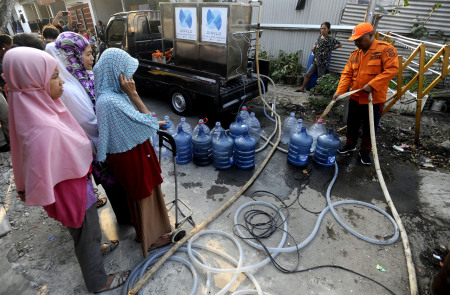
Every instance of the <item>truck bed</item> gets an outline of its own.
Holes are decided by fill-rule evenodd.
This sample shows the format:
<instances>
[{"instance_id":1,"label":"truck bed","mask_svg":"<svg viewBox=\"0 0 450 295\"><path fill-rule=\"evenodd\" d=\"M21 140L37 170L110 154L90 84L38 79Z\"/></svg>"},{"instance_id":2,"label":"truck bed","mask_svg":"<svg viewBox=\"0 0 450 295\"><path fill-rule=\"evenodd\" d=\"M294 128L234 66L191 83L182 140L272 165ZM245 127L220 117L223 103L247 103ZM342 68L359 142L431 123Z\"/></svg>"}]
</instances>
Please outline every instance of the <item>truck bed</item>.
<instances>
[{"instance_id":1,"label":"truck bed","mask_svg":"<svg viewBox=\"0 0 450 295\"><path fill-rule=\"evenodd\" d=\"M259 94L256 75L250 77L243 75L228 81L218 75L211 73L173 65L169 63L165 64L142 58L138 56L139 66L135 76L141 83L150 83L148 79L149 75L155 80L168 86L176 84L179 87L193 92L197 95L214 99L215 106L222 106L221 111L234 107L238 103L242 101L256 96Z\"/></svg>"}]
</instances>

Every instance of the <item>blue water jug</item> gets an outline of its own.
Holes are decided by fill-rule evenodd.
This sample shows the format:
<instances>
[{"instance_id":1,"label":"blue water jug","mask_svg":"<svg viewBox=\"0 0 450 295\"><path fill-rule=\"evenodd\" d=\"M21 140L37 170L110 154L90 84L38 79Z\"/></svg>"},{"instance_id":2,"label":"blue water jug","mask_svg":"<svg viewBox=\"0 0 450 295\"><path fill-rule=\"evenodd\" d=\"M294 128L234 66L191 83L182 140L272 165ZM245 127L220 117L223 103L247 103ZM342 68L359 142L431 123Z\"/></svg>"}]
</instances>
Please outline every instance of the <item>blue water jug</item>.
<instances>
[{"instance_id":1,"label":"blue water jug","mask_svg":"<svg viewBox=\"0 0 450 295\"><path fill-rule=\"evenodd\" d=\"M296 130L291 134L290 139L288 154L287 158L288 162L296 166L304 166L308 164L308 160L313 139L311 136L306 133L306 128L304 125L300 130Z\"/></svg>"},{"instance_id":2,"label":"blue water jug","mask_svg":"<svg viewBox=\"0 0 450 295\"><path fill-rule=\"evenodd\" d=\"M308 133L308 129L306 127L303 123L303 120L302 119L298 119L296 124L291 128L289 138L293 133L298 132L300 132L303 126L304 127L306 128L306 132Z\"/></svg>"},{"instance_id":3,"label":"blue water jug","mask_svg":"<svg viewBox=\"0 0 450 295\"><path fill-rule=\"evenodd\" d=\"M250 115L248 111L249 109L249 107L243 106L242 105L241 109L236 116L235 121L237 121L237 117L241 116L240 117L242 118L243 122L247 122L247 121L250 117Z\"/></svg>"},{"instance_id":4,"label":"blue water jug","mask_svg":"<svg viewBox=\"0 0 450 295\"><path fill-rule=\"evenodd\" d=\"M334 135L334 129L330 127L328 133L322 135L317 138L317 143L313 158L313 161L319 165L325 167L329 167L334 165L337 151L340 145L340 139Z\"/></svg>"},{"instance_id":5,"label":"blue water jug","mask_svg":"<svg viewBox=\"0 0 450 295\"><path fill-rule=\"evenodd\" d=\"M283 121L282 126L281 139L280 139L283 144L287 144L289 143L290 135L290 131L297 123L296 117L294 112L291 112L289 117L288 117Z\"/></svg>"},{"instance_id":6,"label":"blue water jug","mask_svg":"<svg viewBox=\"0 0 450 295\"><path fill-rule=\"evenodd\" d=\"M234 142L232 138L226 135L226 131L222 128L219 132L219 136L213 139L213 166L220 170L225 170L231 168L233 165L233 148Z\"/></svg>"},{"instance_id":7,"label":"blue water jug","mask_svg":"<svg viewBox=\"0 0 450 295\"><path fill-rule=\"evenodd\" d=\"M241 169L252 169L255 165L255 154L256 140L249 136L248 127L245 127L242 135L235 139L234 146L234 156L235 166Z\"/></svg>"},{"instance_id":8,"label":"blue water jug","mask_svg":"<svg viewBox=\"0 0 450 295\"><path fill-rule=\"evenodd\" d=\"M177 132L176 129L175 125L172 123L169 117L170 116L166 116L168 115L164 116L164 121L168 122L167 123L162 129L168 133L173 136ZM168 127L165 127L166 126Z\"/></svg>"},{"instance_id":9,"label":"blue water jug","mask_svg":"<svg viewBox=\"0 0 450 295\"><path fill-rule=\"evenodd\" d=\"M208 133L205 132L205 128L204 124L199 124L196 128L198 132L193 134L191 140L192 144L193 156L193 164L200 166L206 166L212 163L212 138L208 130Z\"/></svg>"},{"instance_id":10,"label":"blue water jug","mask_svg":"<svg viewBox=\"0 0 450 295\"><path fill-rule=\"evenodd\" d=\"M253 112L251 112L250 117L247 122L248 122L249 128L249 135L256 140L257 143L257 145L260 139L261 130L261 126L259 121L256 117L255 113Z\"/></svg>"},{"instance_id":11,"label":"blue water jug","mask_svg":"<svg viewBox=\"0 0 450 295\"><path fill-rule=\"evenodd\" d=\"M194 136L198 135L200 126L202 126L202 128L205 134L210 135L211 135L211 131L207 125L206 126L207 119L203 120L204 119L199 119L197 126L196 126L192 132L192 136Z\"/></svg>"},{"instance_id":12,"label":"blue water jug","mask_svg":"<svg viewBox=\"0 0 450 295\"><path fill-rule=\"evenodd\" d=\"M222 127L220 122L216 122L215 126L211 131L211 135L213 139L213 140L219 137L221 131L225 131L226 130Z\"/></svg>"},{"instance_id":13,"label":"blue water jug","mask_svg":"<svg viewBox=\"0 0 450 295\"><path fill-rule=\"evenodd\" d=\"M185 164L189 163L192 159L192 147L191 138L192 138L191 134L184 132L182 124L181 124L179 125L178 126L177 132L173 137L175 141L176 145L176 163L179 164Z\"/></svg>"},{"instance_id":14,"label":"blue water jug","mask_svg":"<svg viewBox=\"0 0 450 295\"><path fill-rule=\"evenodd\" d=\"M249 128L248 124L246 124L241 116L237 116L236 121L230 124L229 130L230 134L230 137L234 140L238 137L242 135L244 130Z\"/></svg>"},{"instance_id":15,"label":"blue water jug","mask_svg":"<svg viewBox=\"0 0 450 295\"><path fill-rule=\"evenodd\" d=\"M185 117L181 117L179 125L180 125L184 128L183 129L184 132L192 135L192 129L191 125L187 122Z\"/></svg>"}]
</instances>

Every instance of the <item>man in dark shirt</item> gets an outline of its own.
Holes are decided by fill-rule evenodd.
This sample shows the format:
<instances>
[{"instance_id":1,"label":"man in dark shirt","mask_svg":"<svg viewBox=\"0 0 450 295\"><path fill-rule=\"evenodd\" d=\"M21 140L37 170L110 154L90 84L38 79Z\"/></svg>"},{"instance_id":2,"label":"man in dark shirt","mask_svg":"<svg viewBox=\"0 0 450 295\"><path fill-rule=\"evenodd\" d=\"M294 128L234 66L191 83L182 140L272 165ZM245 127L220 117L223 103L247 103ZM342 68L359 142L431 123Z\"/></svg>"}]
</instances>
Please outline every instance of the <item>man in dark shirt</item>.
<instances>
[{"instance_id":1,"label":"man in dark shirt","mask_svg":"<svg viewBox=\"0 0 450 295\"><path fill-rule=\"evenodd\" d=\"M61 33L65 31L70 31L70 29L68 28L72 27L72 22L71 13L70 11L64 12L65 13L67 13L68 25L69 26L65 25L64 21L60 19L63 16L63 11L59 11L53 20L52 23L60 32Z\"/></svg>"}]
</instances>

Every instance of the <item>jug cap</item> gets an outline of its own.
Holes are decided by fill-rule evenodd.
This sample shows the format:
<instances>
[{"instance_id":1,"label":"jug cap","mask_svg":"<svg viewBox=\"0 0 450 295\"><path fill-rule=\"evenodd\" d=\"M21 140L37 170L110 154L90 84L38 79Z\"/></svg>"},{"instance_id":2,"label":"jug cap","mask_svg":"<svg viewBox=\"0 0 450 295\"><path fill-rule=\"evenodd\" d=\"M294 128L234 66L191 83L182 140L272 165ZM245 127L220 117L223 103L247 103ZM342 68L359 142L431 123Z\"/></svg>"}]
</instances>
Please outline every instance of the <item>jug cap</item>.
<instances>
[{"instance_id":1,"label":"jug cap","mask_svg":"<svg viewBox=\"0 0 450 295\"><path fill-rule=\"evenodd\" d=\"M325 122L325 120L321 118L320 119L321 115L317 115L319 116L316 116L316 123L320 124L324 124Z\"/></svg>"}]
</instances>

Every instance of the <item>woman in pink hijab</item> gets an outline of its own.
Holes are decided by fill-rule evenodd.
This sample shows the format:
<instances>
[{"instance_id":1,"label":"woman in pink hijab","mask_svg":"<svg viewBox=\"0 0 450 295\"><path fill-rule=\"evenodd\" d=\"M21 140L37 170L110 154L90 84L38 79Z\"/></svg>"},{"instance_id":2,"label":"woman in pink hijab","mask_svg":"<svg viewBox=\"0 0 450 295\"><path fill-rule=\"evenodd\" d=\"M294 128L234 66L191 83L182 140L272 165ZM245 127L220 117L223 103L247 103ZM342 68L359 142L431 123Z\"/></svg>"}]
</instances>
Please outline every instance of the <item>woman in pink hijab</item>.
<instances>
[{"instance_id":1,"label":"woman in pink hijab","mask_svg":"<svg viewBox=\"0 0 450 295\"><path fill-rule=\"evenodd\" d=\"M67 227L74 241L76 255L79 262L87 289L91 292L100 292L118 287L126 281L129 272L123 271L108 276L104 270L102 254L106 254L107 250L101 248L101 231L95 204L96 200L90 178L92 155L90 140L66 108L59 98L62 94L64 81L60 78L56 60L47 53L33 48L20 47L7 52L3 60L3 76L8 86L11 154L16 185L19 196L28 206L43 206L48 215Z\"/></svg>"}]
</instances>

